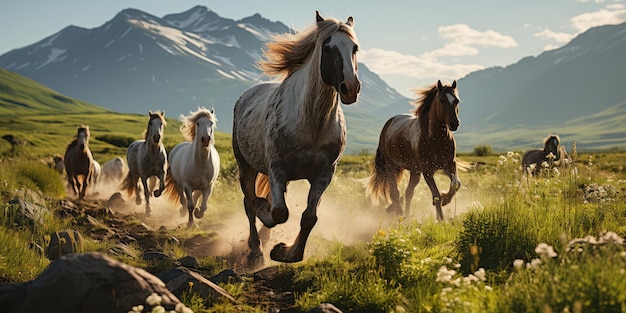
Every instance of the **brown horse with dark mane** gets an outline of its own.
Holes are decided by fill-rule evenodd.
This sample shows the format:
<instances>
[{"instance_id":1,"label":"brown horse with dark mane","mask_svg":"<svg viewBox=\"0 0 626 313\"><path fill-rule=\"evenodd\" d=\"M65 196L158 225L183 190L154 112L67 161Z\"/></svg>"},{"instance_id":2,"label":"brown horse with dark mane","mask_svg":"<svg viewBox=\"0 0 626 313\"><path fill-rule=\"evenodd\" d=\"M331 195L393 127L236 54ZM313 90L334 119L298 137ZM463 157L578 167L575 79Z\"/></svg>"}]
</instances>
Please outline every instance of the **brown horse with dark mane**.
<instances>
[{"instance_id":1,"label":"brown horse with dark mane","mask_svg":"<svg viewBox=\"0 0 626 313\"><path fill-rule=\"evenodd\" d=\"M367 180L367 192L376 203L381 196L391 202L386 211L402 214L398 185L404 170L409 170L410 178L405 194L405 215L409 214L414 191L422 174L430 189L436 210L438 220L444 219L441 207L450 203L461 183L457 176L457 164L455 158L456 143L452 132L457 130L460 123L458 116L458 110L459 98L455 81L450 85L444 85L440 81L428 88L416 92L420 96L414 103L417 107L412 114L403 114L397 115L388 120L381 131L378 147L376 153L373 173ZM441 194L436 185L433 174L442 169L449 177L451 181L449 192Z\"/></svg>"},{"instance_id":2,"label":"brown horse with dark mane","mask_svg":"<svg viewBox=\"0 0 626 313\"><path fill-rule=\"evenodd\" d=\"M83 199L85 196L87 185L92 181L92 177L94 173L94 161L93 156L89 148L90 131L88 126L79 126L77 132L76 138L67 146L64 158L64 163L67 176L68 184L74 193L79 199Z\"/></svg>"}]
</instances>

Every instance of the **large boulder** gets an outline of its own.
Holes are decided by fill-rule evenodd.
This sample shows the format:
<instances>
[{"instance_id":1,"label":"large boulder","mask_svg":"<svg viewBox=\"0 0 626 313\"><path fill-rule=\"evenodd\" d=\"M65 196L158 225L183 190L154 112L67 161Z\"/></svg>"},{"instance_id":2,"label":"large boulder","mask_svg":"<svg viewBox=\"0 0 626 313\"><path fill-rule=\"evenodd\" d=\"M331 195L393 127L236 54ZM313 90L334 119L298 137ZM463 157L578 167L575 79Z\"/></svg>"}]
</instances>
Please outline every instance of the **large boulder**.
<instances>
[{"instance_id":1,"label":"large boulder","mask_svg":"<svg viewBox=\"0 0 626 313\"><path fill-rule=\"evenodd\" d=\"M64 256L51 263L35 280L21 284L12 284L0 285L0 307L3 312L12 313L49 312L69 313L76 312L105 313L125 313L131 310L133 306L142 305L150 311L151 306L146 303L146 299L154 292L161 297L161 305L167 310L173 310L180 300L166 288L165 284L156 277L142 269L136 268L117 261L99 253L87 253Z\"/></svg>"},{"instance_id":2,"label":"large boulder","mask_svg":"<svg viewBox=\"0 0 626 313\"><path fill-rule=\"evenodd\" d=\"M83 252L83 239L80 233L76 230L67 230L63 231L56 231L50 235L50 241L46 250L46 255L48 259L53 260L65 255L79 253Z\"/></svg>"}]
</instances>

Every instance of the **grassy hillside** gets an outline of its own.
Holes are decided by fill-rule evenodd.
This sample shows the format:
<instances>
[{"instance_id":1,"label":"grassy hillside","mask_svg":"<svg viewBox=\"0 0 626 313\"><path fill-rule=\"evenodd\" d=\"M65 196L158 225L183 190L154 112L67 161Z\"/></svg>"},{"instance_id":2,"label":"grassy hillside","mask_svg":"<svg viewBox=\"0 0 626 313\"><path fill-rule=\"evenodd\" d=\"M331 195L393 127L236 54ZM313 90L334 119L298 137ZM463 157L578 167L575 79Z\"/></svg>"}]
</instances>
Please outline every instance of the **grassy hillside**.
<instances>
[{"instance_id":1,"label":"grassy hillside","mask_svg":"<svg viewBox=\"0 0 626 313\"><path fill-rule=\"evenodd\" d=\"M92 104L70 98L24 77L0 68L0 136L11 135L26 143L22 146L13 147L8 141L0 140L0 155L20 153L38 158L45 158L63 154L68 143L72 141L78 125L89 125L91 133L90 148L96 160L103 163L117 156L125 156L127 145L134 140L141 139L147 124L149 110L156 111L161 108L146 108L146 115L119 114ZM166 111L167 124L165 131L164 144L168 150L176 144L184 140L179 130L181 124L177 117L172 116L168 117ZM233 160L230 145L230 135L218 132L215 145L219 151L224 151L222 158L223 164L228 166Z\"/></svg>"}]
</instances>

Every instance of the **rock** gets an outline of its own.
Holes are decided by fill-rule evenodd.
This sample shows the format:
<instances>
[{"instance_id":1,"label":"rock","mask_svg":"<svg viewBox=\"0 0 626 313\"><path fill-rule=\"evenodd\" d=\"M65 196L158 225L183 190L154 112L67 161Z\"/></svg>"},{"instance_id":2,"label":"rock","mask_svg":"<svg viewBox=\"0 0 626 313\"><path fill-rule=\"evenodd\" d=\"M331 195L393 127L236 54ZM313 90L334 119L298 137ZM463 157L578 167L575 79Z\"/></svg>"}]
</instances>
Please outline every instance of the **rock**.
<instances>
[{"instance_id":1,"label":"rock","mask_svg":"<svg viewBox=\"0 0 626 313\"><path fill-rule=\"evenodd\" d=\"M197 273L185 268L179 267L177 269L178 275L174 272L170 272L168 275L173 278L166 283L167 288L175 295L179 297L184 293L190 291L204 298L210 297L216 300L221 299L226 299L232 303L236 303L236 300L223 289L214 283Z\"/></svg>"},{"instance_id":2,"label":"rock","mask_svg":"<svg viewBox=\"0 0 626 313\"><path fill-rule=\"evenodd\" d=\"M231 269L227 269L209 278L209 280L217 284L236 283L242 282L242 278Z\"/></svg>"},{"instance_id":3,"label":"rock","mask_svg":"<svg viewBox=\"0 0 626 313\"><path fill-rule=\"evenodd\" d=\"M65 255L83 252L83 239L81 235L78 231L74 230L64 230L66 231L54 232L50 237L50 242L46 250L46 255L48 259L53 260Z\"/></svg>"},{"instance_id":4,"label":"rock","mask_svg":"<svg viewBox=\"0 0 626 313\"><path fill-rule=\"evenodd\" d=\"M323 303L318 306L318 307L311 309L313 310L307 311L310 313L342 313L342 311L337 308L333 305L329 303Z\"/></svg>"},{"instance_id":5,"label":"rock","mask_svg":"<svg viewBox=\"0 0 626 313\"><path fill-rule=\"evenodd\" d=\"M166 288L164 283L156 277L142 269L137 268L121 263L101 254L95 253L86 253L64 256L56 260L34 280L23 284L16 284L0 285L0 306L3 312L14 313L46 312L51 313L83 312L98 313L125 313L131 310L133 306L140 305L150 308L145 299L154 292L161 297L161 305L167 310L173 310L180 300Z\"/></svg>"},{"instance_id":6,"label":"rock","mask_svg":"<svg viewBox=\"0 0 626 313\"><path fill-rule=\"evenodd\" d=\"M181 266L188 268L194 269L198 267L200 265L199 264L196 258L189 256L188 256L178 259L178 263L179 262Z\"/></svg>"},{"instance_id":7,"label":"rock","mask_svg":"<svg viewBox=\"0 0 626 313\"><path fill-rule=\"evenodd\" d=\"M18 198L16 198L10 201L9 200L9 204L5 209L5 216L13 217L13 223L14 223L20 226L24 226L29 227L32 231L35 227L39 227L43 225L45 220L45 217L50 214L50 211L43 206L29 203L25 201Z\"/></svg>"},{"instance_id":8,"label":"rock","mask_svg":"<svg viewBox=\"0 0 626 313\"><path fill-rule=\"evenodd\" d=\"M170 260L171 258L167 255L161 252L145 252L143 255L143 260L150 261L159 261Z\"/></svg>"},{"instance_id":9,"label":"rock","mask_svg":"<svg viewBox=\"0 0 626 313\"><path fill-rule=\"evenodd\" d=\"M122 209L125 205L125 201L122 196L120 192L116 192L108 199L106 203L107 207L113 207L117 208L122 207Z\"/></svg>"}]
</instances>

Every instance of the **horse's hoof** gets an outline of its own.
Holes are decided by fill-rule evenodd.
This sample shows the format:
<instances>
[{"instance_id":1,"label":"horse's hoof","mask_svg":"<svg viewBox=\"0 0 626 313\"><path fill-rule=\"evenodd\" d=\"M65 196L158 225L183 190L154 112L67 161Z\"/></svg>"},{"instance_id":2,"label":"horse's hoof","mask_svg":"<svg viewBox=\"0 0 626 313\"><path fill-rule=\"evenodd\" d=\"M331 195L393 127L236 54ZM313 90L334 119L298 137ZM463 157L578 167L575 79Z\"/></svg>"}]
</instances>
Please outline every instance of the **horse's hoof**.
<instances>
[{"instance_id":1,"label":"horse's hoof","mask_svg":"<svg viewBox=\"0 0 626 313\"><path fill-rule=\"evenodd\" d=\"M294 257L289 255L290 246L289 248L285 243L279 243L274 247L270 253L270 257L272 260L281 262L290 263L302 261L303 257L303 255L296 256Z\"/></svg>"},{"instance_id":2,"label":"horse's hoof","mask_svg":"<svg viewBox=\"0 0 626 313\"><path fill-rule=\"evenodd\" d=\"M246 263L246 267L249 269L257 269L265 265L265 260L263 254L261 250L257 248L258 249L255 249L251 250L247 257Z\"/></svg>"},{"instance_id":3,"label":"horse's hoof","mask_svg":"<svg viewBox=\"0 0 626 313\"><path fill-rule=\"evenodd\" d=\"M285 207L277 207L272 209L271 214L273 219L276 224L280 224L284 223L288 220L289 214L289 210Z\"/></svg>"},{"instance_id":4,"label":"horse's hoof","mask_svg":"<svg viewBox=\"0 0 626 313\"><path fill-rule=\"evenodd\" d=\"M194 216L199 219L204 217L204 213L205 212L199 209L195 209L194 212Z\"/></svg>"},{"instance_id":5,"label":"horse's hoof","mask_svg":"<svg viewBox=\"0 0 626 313\"><path fill-rule=\"evenodd\" d=\"M154 197L159 197L161 194L161 190L159 189L155 190L153 193Z\"/></svg>"}]
</instances>

